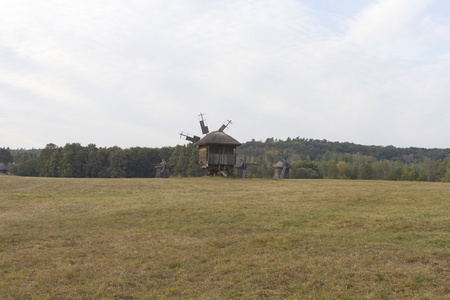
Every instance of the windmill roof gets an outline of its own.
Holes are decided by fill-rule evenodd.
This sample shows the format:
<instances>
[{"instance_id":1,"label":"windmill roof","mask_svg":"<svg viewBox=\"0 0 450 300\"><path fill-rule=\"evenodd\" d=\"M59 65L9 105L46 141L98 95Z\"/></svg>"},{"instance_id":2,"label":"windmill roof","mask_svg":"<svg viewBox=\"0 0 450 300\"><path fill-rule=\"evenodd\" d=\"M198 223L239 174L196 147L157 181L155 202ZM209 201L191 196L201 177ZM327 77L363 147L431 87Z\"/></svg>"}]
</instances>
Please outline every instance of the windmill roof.
<instances>
[{"instance_id":1,"label":"windmill roof","mask_svg":"<svg viewBox=\"0 0 450 300\"><path fill-rule=\"evenodd\" d=\"M274 168L282 168L286 165L285 164L284 162L280 160L280 161L277 162L274 166Z\"/></svg>"},{"instance_id":2,"label":"windmill roof","mask_svg":"<svg viewBox=\"0 0 450 300\"><path fill-rule=\"evenodd\" d=\"M195 144L200 145L202 145L219 144L237 146L242 145L238 141L233 138L225 133L221 131L215 131L208 134L201 139Z\"/></svg>"}]
</instances>

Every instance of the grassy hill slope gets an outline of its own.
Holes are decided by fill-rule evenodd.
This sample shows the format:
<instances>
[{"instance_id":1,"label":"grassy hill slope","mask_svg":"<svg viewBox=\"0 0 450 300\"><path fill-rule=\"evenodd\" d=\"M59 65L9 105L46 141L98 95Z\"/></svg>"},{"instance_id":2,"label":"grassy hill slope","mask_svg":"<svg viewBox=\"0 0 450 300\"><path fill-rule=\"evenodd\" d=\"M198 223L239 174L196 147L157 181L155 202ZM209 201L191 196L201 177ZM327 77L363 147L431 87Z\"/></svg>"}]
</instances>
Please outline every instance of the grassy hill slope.
<instances>
[{"instance_id":1,"label":"grassy hill slope","mask_svg":"<svg viewBox=\"0 0 450 300\"><path fill-rule=\"evenodd\" d=\"M450 187L445 183L325 180L239 180L216 178L165 179L88 179L32 178L0 176L0 298L120 298L176 298L221 299L300 298L443 299L448 296Z\"/></svg>"}]
</instances>

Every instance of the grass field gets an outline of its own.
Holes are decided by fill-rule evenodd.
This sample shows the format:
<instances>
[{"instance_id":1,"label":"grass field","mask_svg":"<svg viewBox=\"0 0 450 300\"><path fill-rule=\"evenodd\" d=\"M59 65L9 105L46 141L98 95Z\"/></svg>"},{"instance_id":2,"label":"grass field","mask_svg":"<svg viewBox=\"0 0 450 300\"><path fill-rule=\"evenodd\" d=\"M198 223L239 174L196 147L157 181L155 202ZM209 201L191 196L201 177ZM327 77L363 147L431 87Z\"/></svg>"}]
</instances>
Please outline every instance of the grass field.
<instances>
[{"instance_id":1,"label":"grass field","mask_svg":"<svg viewBox=\"0 0 450 300\"><path fill-rule=\"evenodd\" d=\"M449 277L450 183L326 180L244 180L213 178L172 179L93 179L32 178L0 176L0 299L141 299L264 299L449 299Z\"/></svg>"}]
</instances>

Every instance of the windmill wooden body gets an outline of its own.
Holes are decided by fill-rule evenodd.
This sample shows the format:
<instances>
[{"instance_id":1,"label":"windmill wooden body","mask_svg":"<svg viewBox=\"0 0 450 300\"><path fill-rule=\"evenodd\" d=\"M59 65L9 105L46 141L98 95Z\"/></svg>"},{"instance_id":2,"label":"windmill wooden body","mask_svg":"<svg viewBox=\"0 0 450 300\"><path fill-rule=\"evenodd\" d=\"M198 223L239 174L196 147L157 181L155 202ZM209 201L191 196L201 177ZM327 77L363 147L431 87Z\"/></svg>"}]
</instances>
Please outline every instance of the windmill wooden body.
<instances>
[{"instance_id":1,"label":"windmill wooden body","mask_svg":"<svg viewBox=\"0 0 450 300\"><path fill-rule=\"evenodd\" d=\"M279 179L289 179L289 171L290 169L294 170L298 175L299 173L290 163L291 160L294 154L294 152L292 152L287 160L280 158L279 157L279 161L274 165L274 178Z\"/></svg>"},{"instance_id":2,"label":"windmill wooden body","mask_svg":"<svg viewBox=\"0 0 450 300\"><path fill-rule=\"evenodd\" d=\"M8 169L4 164L0 163L0 173L2 173L6 174L8 171Z\"/></svg>"},{"instance_id":3,"label":"windmill wooden body","mask_svg":"<svg viewBox=\"0 0 450 300\"><path fill-rule=\"evenodd\" d=\"M241 145L239 142L224 132L224 131L231 123L230 119L216 131L210 132L203 114L199 114L199 119L202 132L205 136L202 138L182 132L180 136L185 138L185 139L194 143L198 146L198 151L199 155L198 164L201 168L206 169L208 175L212 175L227 176L232 173L232 171L236 163L236 147Z\"/></svg>"}]
</instances>

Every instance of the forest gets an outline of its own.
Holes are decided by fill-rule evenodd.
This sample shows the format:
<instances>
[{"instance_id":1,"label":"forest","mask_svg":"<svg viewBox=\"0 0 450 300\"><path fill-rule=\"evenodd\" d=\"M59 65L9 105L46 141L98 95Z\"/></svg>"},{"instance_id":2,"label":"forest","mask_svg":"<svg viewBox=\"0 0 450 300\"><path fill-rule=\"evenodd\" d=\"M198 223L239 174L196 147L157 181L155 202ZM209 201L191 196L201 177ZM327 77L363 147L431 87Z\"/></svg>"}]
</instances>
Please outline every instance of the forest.
<instances>
[{"instance_id":1,"label":"forest","mask_svg":"<svg viewBox=\"0 0 450 300\"><path fill-rule=\"evenodd\" d=\"M286 159L293 153L291 164L298 172L290 171L290 178L319 179L408 180L413 181L450 182L450 149L400 148L392 146L366 146L347 142L343 143L301 138L282 140L269 138L264 141L250 141L237 148L238 161L245 160L248 164L247 178L272 178L274 173L273 166L280 158ZM204 176L205 172L197 166L198 154L196 146L191 144L172 147L154 148L136 147L124 149L117 147L101 148L92 143L84 147L78 143L69 143L62 147L48 143L45 148L33 150L0 148L0 163L8 167L9 173L20 176L60 177L83 178L155 178L155 166L164 159L170 163L173 177L195 177Z\"/></svg>"}]
</instances>

